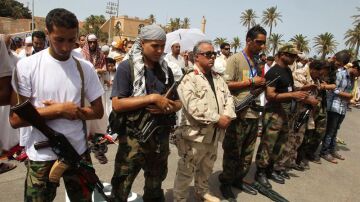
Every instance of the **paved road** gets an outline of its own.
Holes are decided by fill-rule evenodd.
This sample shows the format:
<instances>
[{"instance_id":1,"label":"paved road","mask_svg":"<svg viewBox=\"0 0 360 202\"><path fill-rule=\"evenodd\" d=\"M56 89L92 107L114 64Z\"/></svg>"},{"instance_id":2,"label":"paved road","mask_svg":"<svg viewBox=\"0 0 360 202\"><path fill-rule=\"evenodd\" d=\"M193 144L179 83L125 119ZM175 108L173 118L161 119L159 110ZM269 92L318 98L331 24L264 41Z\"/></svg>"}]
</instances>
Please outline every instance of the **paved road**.
<instances>
[{"instance_id":1,"label":"paved road","mask_svg":"<svg viewBox=\"0 0 360 202\"><path fill-rule=\"evenodd\" d=\"M292 172L292 179L287 181L285 185L273 183L274 190L280 193L290 201L313 202L313 201L320 202L348 202L359 201L360 187L360 138L359 134L360 128L360 110L355 109L348 113L339 133L339 135L348 145L339 147L341 153L345 156L346 160L336 165L323 161L321 165L310 163L311 169L305 172ZM23 201L23 194L24 178L26 170L23 164L18 164L18 168L8 173L0 175L0 202L15 201ZM178 160L176 148L171 144L171 154L169 157L169 170L168 175L163 185L167 201L172 201L172 188ZM108 155L109 163L105 165L101 165L94 160L97 172L103 181L110 182L113 170L116 145L110 145ZM217 179L222 167L222 150L219 146L218 155L218 159L215 164L214 172L210 179L210 184L211 190L218 196L220 196L218 187L219 183ZM254 196L239 192L239 190L234 189L237 195L237 201L252 201L261 202L270 200L261 195ZM140 173L133 185L133 191L141 195L144 182L143 173ZM56 201L65 201L64 185L61 185L57 193ZM247 178L252 181L254 175L254 164ZM193 187L191 184L190 189L191 196L189 201L193 201Z\"/></svg>"}]
</instances>

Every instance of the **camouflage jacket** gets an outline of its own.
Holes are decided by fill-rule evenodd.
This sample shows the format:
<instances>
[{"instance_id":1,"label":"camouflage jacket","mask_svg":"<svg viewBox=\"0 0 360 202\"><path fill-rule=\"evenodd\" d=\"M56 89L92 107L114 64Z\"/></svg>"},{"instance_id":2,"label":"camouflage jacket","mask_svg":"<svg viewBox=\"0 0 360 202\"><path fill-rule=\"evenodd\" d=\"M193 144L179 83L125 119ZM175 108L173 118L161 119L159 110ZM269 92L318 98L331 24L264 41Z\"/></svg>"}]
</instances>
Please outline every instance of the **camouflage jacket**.
<instances>
[{"instance_id":1,"label":"camouflage jacket","mask_svg":"<svg viewBox=\"0 0 360 202\"><path fill-rule=\"evenodd\" d=\"M212 72L216 95L216 97L206 77L196 65L194 65L194 70L186 75L178 87L177 91L183 104L182 117L179 129L182 137L189 140L206 143L212 143L216 141L222 141L226 130L215 127L221 115L225 115L234 120L236 117L233 100L227 85L219 73Z\"/></svg>"}]
</instances>

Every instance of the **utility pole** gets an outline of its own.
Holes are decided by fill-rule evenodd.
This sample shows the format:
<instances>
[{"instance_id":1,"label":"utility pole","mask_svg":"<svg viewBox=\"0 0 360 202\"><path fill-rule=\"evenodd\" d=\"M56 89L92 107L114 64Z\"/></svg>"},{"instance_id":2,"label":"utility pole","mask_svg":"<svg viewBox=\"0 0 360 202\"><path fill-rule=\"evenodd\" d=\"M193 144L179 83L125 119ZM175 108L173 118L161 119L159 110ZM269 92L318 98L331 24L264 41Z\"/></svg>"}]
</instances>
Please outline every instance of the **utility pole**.
<instances>
[{"instance_id":1,"label":"utility pole","mask_svg":"<svg viewBox=\"0 0 360 202\"><path fill-rule=\"evenodd\" d=\"M119 0L117 0L117 18L119 14Z\"/></svg>"},{"instance_id":2,"label":"utility pole","mask_svg":"<svg viewBox=\"0 0 360 202\"><path fill-rule=\"evenodd\" d=\"M117 8L118 8L118 4L117 4L113 2L107 2L106 11L107 14L109 14L109 21L108 26L109 24L108 40L108 44L111 44L111 31L112 25L111 21L112 19L112 15L114 15Z\"/></svg>"},{"instance_id":3,"label":"utility pole","mask_svg":"<svg viewBox=\"0 0 360 202\"><path fill-rule=\"evenodd\" d=\"M32 18L31 31L34 32L34 0L32 0Z\"/></svg>"}]
</instances>

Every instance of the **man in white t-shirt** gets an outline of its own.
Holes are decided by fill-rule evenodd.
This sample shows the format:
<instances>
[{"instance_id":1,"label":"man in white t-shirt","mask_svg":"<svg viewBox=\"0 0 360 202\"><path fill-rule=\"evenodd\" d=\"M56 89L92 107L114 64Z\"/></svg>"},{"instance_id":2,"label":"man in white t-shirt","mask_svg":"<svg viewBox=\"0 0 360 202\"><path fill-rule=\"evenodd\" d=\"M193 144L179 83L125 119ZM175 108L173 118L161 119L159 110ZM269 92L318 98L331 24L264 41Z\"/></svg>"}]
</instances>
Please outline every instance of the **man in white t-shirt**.
<instances>
[{"instance_id":1,"label":"man in white t-shirt","mask_svg":"<svg viewBox=\"0 0 360 202\"><path fill-rule=\"evenodd\" d=\"M179 80L183 74L183 72L185 69L185 62L184 58L180 55L180 43L177 41L176 41L171 44L171 53L168 53L164 58L168 64L168 65L171 69L173 73L175 81Z\"/></svg>"},{"instance_id":2,"label":"man in white t-shirt","mask_svg":"<svg viewBox=\"0 0 360 202\"><path fill-rule=\"evenodd\" d=\"M18 92L21 102L29 98L32 104L36 107L41 116L47 120L47 125L65 136L75 149L83 158L83 163L91 164L90 154L87 150L86 136L83 129L83 120L96 119L103 117L103 108L101 96L104 92L92 65L81 59L77 59L81 65L77 66L75 59L70 55L76 40L79 29L78 26L78 20L74 14L64 9L54 9L47 14L46 21L46 33L48 36L50 47L36 54L23 59L17 64L16 73L17 79L13 78L13 88ZM25 148L29 158L27 165L27 174L25 184L25 201L53 201L56 195L56 190L57 186L49 182L49 173L54 163L58 158L50 148L35 149L34 144L48 140L40 131L31 126L29 130L25 130L29 133L29 139L26 141ZM82 180L73 168L68 168L63 175L66 190L71 201L91 201L91 195L94 186L90 184L84 184ZM10 117L10 122L14 128L27 126L29 125L15 114L11 112ZM84 98L88 100L92 104L87 107L81 107L81 92L82 84L81 71L83 72L84 90ZM14 91L11 101L12 106L17 103L16 94Z\"/></svg>"},{"instance_id":3,"label":"man in white t-shirt","mask_svg":"<svg viewBox=\"0 0 360 202\"><path fill-rule=\"evenodd\" d=\"M222 75L224 74L226 68L227 62L226 62L230 55L230 44L226 43L222 43L220 46L221 52L220 56L216 58L213 69L216 72Z\"/></svg>"},{"instance_id":4,"label":"man in white t-shirt","mask_svg":"<svg viewBox=\"0 0 360 202\"><path fill-rule=\"evenodd\" d=\"M79 47L73 50L76 52L81 54L82 48L84 47L86 40L86 36L84 35L80 35L78 38Z\"/></svg>"}]
</instances>

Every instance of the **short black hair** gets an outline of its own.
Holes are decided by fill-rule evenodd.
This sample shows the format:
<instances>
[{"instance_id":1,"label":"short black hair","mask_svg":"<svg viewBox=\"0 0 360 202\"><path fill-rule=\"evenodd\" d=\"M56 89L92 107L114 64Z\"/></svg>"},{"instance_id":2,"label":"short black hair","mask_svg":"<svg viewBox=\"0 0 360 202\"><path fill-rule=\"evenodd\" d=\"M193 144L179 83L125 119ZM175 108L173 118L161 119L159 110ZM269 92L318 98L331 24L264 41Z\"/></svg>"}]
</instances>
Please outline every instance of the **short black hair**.
<instances>
[{"instance_id":1,"label":"short black hair","mask_svg":"<svg viewBox=\"0 0 360 202\"><path fill-rule=\"evenodd\" d=\"M80 40L81 37L85 37L86 39L86 35L82 34L80 35L79 35L78 39Z\"/></svg>"},{"instance_id":2,"label":"short black hair","mask_svg":"<svg viewBox=\"0 0 360 202\"><path fill-rule=\"evenodd\" d=\"M337 52L335 55L335 57L336 61L340 62L343 65L345 65L350 62L351 56L351 55L350 51L346 50L344 50Z\"/></svg>"},{"instance_id":3,"label":"short black hair","mask_svg":"<svg viewBox=\"0 0 360 202\"><path fill-rule=\"evenodd\" d=\"M34 31L32 34L32 39L33 41L34 37L45 40L46 37L44 32L42 31Z\"/></svg>"},{"instance_id":4,"label":"short black hair","mask_svg":"<svg viewBox=\"0 0 360 202\"><path fill-rule=\"evenodd\" d=\"M109 64L116 64L116 60L112 59L114 58L107 57L106 59L106 63Z\"/></svg>"},{"instance_id":5,"label":"short black hair","mask_svg":"<svg viewBox=\"0 0 360 202\"><path fill-rule=\"evenodd\" d=\"M261 53L260 56L261 57L265 56L266 58L266 54L265 53Z\"/></svg>"},{"instance_id":6,"label":"short black hair","mask_svg":"<svg viewBox=\"0 0 360 202\"><path fill-rule=\"evenodd\" d=\"M52 10L47 14L45 21L46 23L46 27L49 33L53 31L53 26L61 27L69 29L78 28L79 23L75 15L71 12L65 9L61 8L57 8Z\"/></svg>"},{"instance_id":7,"label":"short black hair","mask_svg":"<svg viewBox=\"0 0 360 202\"><path fill-rule=\"evenodd\" d=\"M325 68L325 63L323 61L317 60L313 60L315 61L310 62L309 67L311 69L319 70L323 68Z\"/></svg>"},{"instance_id":8,"label":"short black hair","mask_svg":"<svg viewBox=\"0 0 360 202\"><path fill-rule=\"evenodd\" d=\"M352 62L352 67L357 69L360 70L360 60L357 60Z\"/></svg>"},{"instance_id":9,"label":"short black hair","mask_svg":"<svg viewBox=\"0 0 360 202\"><path fill-rule=\"evenodd\" d=\"M261 26L260 25L256 25L253 27L247 32L246 36L246 40L247 42L248 38L252 40L256 39L256 37L260 34L262 34L266 36L267 34L266 30Z\"/></svg>"},{"instance_id":10,"label":"short black hair","mask_svg":"<svg viewBox=\"0 0 360 202\"><path fill-rule=\"evenodd\" d=\"M274 61L276 59L272 56L268 56L266 59L269 61Z\"/></svg>"},{"instance_id":11,"label":"short black hair","mask_svg":"<svg viewBox=\"0 0 360 202\"><path fill-rule=\"evenodd\" d=\"M220 45L220 49L224 49L226 46L230 46L230 44L228 43L223 43Z\"/></svg>"}]
</instances>

